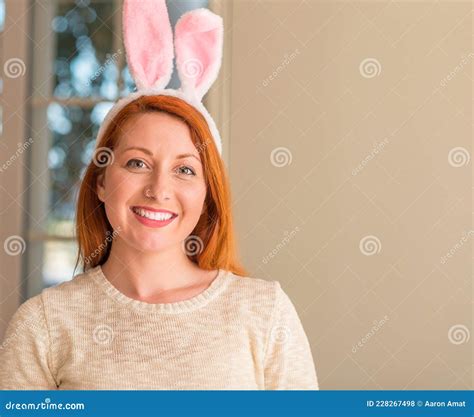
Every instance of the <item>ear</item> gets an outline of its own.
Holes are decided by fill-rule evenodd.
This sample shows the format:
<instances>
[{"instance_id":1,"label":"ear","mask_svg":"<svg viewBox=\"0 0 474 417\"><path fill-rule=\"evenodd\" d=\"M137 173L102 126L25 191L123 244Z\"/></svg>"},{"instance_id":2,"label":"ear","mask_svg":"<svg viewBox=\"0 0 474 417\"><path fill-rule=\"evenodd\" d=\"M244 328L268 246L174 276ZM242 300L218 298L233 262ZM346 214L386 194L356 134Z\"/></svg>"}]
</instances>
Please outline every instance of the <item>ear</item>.
<instances>
[{"instance_id":1,"label":"ear","mask_svg":"<svg viewBox=\"0 0 474 417\"><path fill-rule=\"evenodd\" d=\"M123 32L127 59L131 74L134 79L138 89L155 88L165 88L171 78L173 66L173 45L172 32L165 0L124 0L123 7Z\"/></svg>"},{"instance_id":2,"label":"ear","mask_svg":"<svg viewBox=\"0 0 474 417\"><path fill-rule=\"evenodd\" d=\"M104 182L105 178L105 170L104 170L98 175L96 183L96 192L98 197L101 202L104 202L105 198L105 186Z\"/></svg>"},{"instance_id":3,"label":"ear","mask_svg":"<svg viewBox=\"0 0 474 417\"><path fill-rule=\"evenodd\" d=\"M223 21L221 17L204 8L189 11L182 15L178 21L175 28L175 41L176 63L179 77L181 81L181 90L186 93L195 96L200 102L216 79L221 65L222 58L223 36Z\"/></svg>"}]
</instances>

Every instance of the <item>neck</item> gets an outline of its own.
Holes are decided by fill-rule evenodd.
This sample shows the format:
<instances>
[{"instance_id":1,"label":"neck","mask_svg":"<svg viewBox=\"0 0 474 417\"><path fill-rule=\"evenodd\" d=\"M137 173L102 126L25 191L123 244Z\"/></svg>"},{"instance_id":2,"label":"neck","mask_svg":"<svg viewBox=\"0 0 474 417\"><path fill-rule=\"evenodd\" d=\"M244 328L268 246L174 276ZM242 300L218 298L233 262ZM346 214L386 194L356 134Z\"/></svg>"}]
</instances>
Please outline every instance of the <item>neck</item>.
<instances>
[{"instance_id":1,"label":"neck","mask_svg":"<svg viewBox=\"0 0 474 417\"><path fill-rule=\"evenodd\" d=\"M187 257L180 245L158 252L142 252L130 247L120 239L115 239L112 245L110 254L107 260L102 266L102 270L109 281L120 291L134 298L145 299L156 296L160 294L196 284L200 268Z\"/></svg>"}]
</instances>

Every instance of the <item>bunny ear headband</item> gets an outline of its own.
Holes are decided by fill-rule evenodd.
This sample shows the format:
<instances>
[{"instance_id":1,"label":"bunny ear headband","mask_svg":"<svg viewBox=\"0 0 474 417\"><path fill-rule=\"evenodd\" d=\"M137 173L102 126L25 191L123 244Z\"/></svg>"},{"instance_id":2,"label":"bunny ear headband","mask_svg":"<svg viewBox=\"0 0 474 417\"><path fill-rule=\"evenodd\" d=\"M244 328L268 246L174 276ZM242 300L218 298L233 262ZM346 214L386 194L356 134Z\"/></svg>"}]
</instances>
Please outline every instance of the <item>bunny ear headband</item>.
<instances>
[{"instance_id":1,"label":"bunny ear headband","mask_svg":"<svg viewBox=\"0 0 474 417\"><path fill-rule=\"evenodd\" d=\"M221 17L204 8L188 11L180 17L175 27L174 48L176 55L176 64L181 85L179 89L165 89L171 77L173 69L173 36L165 0L123 0L123 24L124 40L129 68L137 87L137 91L119 100L109 111L100 127L96 143L99 143L109 124L122 108L134 100L145 95L166 95L180 98L198 110L205 117L219 153L222 154L222 145L220 135L214 121L202 103L202 99L216 79L221 65L223 40L223 23Z\"/></svg>"}]
</instances>

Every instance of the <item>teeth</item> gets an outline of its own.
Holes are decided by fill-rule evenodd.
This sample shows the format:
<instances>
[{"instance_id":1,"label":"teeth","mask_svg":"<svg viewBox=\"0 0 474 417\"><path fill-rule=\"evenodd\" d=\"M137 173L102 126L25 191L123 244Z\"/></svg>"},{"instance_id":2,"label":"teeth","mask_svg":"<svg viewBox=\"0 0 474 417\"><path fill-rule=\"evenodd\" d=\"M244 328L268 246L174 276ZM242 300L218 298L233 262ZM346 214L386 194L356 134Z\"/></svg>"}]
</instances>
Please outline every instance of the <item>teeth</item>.
<instances>
[{"instance_id":1,"label":"teeth","mask_svg":"<svg viewBox=\"0 0 474 417\"><path fill-rule=\"evenodd\" d=\"M133 208L133 211L139 215L153 220L164 221L169 219L173 216L172 215L167 213L160 213L147 211L143 209L135 208Z\"/></svg>"}]
</instances>

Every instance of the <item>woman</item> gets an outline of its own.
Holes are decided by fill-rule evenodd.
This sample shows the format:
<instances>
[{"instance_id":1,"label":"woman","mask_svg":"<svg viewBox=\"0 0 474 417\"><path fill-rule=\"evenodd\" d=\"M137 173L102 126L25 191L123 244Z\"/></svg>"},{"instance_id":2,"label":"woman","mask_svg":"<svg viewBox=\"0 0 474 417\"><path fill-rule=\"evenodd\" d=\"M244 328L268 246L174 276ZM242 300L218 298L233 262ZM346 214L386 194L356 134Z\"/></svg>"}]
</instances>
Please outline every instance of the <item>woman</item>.
<instances>
[{"instance_id":1,"label":"woman","mask_svg":"<svg viewBox=\"0 0 474 417\"><path fill-rule=\"evenodd\" d=\"M193 98L166 90L159 94L140 91L110 112L100 130L96 152L81 183L77 209L76 231L84 272L69 281L48 289L22 304L11 320L0 353L0 389L164 389L169 390L256 389L319 389L309 343L295 309L278 282L249 277L238 261L235 248L228 180L219 152L217 132L208 114ZM216 72L208 78L200 80L206 85L196 97L201 98L216 76ZM166 85L168 75L157 75L160 84ZM133 73L136 68L128 56Z\"/></svg>"}]
</instances>

